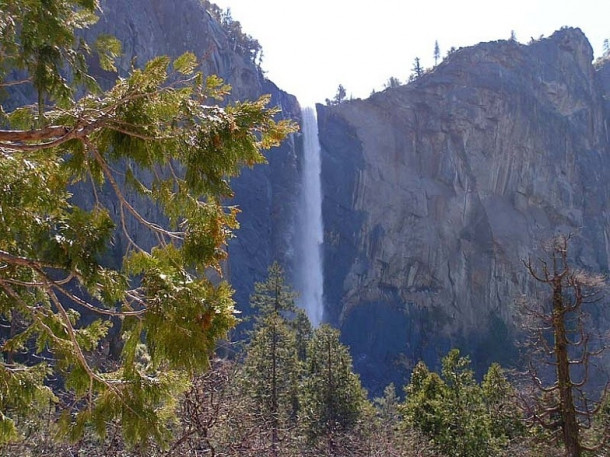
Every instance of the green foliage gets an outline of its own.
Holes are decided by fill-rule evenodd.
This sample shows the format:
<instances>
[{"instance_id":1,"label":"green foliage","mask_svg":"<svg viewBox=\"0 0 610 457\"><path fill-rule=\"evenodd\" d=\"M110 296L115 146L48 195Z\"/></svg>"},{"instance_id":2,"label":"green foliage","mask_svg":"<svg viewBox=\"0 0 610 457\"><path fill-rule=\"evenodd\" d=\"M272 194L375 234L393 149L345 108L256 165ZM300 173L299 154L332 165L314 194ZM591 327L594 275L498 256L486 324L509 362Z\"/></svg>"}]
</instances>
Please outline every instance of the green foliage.
<instances>
[{"instance_id":1,"label":"green foliage","mask_svg":"<svg viewBox=\"0 0 610 457\"><path fill-rule=\"evenodd\" d=\"M259 322L273 316L289 313L295 313L297 309L295 302L296 295L289 285L285 283L283 268L276 261L269 267L267 280L254 285L255 292L250 298L251 306L258 311L256 318Z\"/></svg>"},{"instance_id":2,"label":"green foliage","mask_svg":"<svg viewBox=\"0 0 610 457\"><path fill-rule=\"evenodd\" d=\"M454 349L442 360L442 377L432 372L421 362L417 364L412 373L411 383L405 388L406 399L402 409L406 424L413 427L427 437L437 450L447 455L456 456L487 456L500 455L513 439L524 435L525 431L519 412L515 405L512 388L497 363L491 366L482 384L478 385L474 379L469 358L460 356L458 349Z\"/></svg>"},{"instance_id":3,"label":"green foliage","mask_svg":"<svg viewBox=\"0 0 610 457\"><path fill-rule=\"evenodd\" d=\"M202 0L202 4L211 15L218 21L225 31L230 45L234 52L246 57L253 63L260 65L262 57L262 49L258 41L251 36L243 32L240 22L233 19L230 8L223 10L215 4L207 0Z\"/></svg>"},{"instance_id":4,"label":"green foliage","mask_svg":"<svg viewBox=\"0 0 610 457\"><path fill-rule=\"evenodd\" d=\"M267 281L255 284L255 291L250 300L252 307L259 311L251 338L246 350L244 364L244 390L253 399L256 406L256 414L260 422L267 425L271 431L271 441L274 448L280 440L279 430L288 428L290 423L295 421L298 411L298 385L301 374L301 363L298 358L298 350L296 340L296 333L289 320L297 309L294 301L295 295L285 282L283 272L279 264L275 263L269 268Z\"/></svg>"},{"instance_id":5,"label":"green foliage","mask_svg":"<svg viewBox=\"0 0 610 457\"><path fill-rule=\"evenodd\" d=\"M307 356L307 348L310 340L313 334L313 329L306 312L302 309L297 309L294 318L290 321L290 325L295 333L295 340L297 355L300 361L305 361Z\"/></svg>"},{"instance_id":6,"label":"green foliage","mask_svg":"<svg viewBox=\"0 0 610 457\"><path fill-rule=\"evenodd\" d=\"M21 438L21 433L14 422L16 417L22 418L37 414L35 410L44 408L51 402L56 402L57 400L52 391L42 383L50 372L47 364L40 364L30 369L24 368L3 363L0 367L0 383L2 390L0 397L0 445ZM13 393L7 396L7 392Z\"/></svg>"},{"instance_id":7,"label":"green foliage","mask_svg":"<svg viewBox=\"0 0 610 457\"><path fill-rule=\"evenodd\" d=\"M44 96L48 95L62 105L69 103L73 92L70 81L81 84L85 84L90 88L96 87L95 82L87 75L85 57L90 52L85 42L77 38L75 31L84 28L95 22L97 18L94 13L99 7L98 0L1 0L0 7L4 17L0 25L0 46L2 50L0 61L0 81L14 69L24 70L38 94L39 116L43 113ZM69 76L62 72L66 68Z\"/></svg>"},{"instance_id":8,"label":"green foliage","mask_svg":"<svg viewBox=\"0 0 610 457\"><path fill-rule=\"evenodd\" d=\"M437 442L441 440L447 426L446 409L447 386L437 374L429 371L427 367L423 362L419 362L414 369L412 373L411 382L405 389L407 397L404 405L402 409L407 425L411 426L421 431L424 435Z\"/></svg>"},{"instance_id":9,"label":"green foliage","mask_svg":"<svg viewBox=\"0 0 610 457\"><path fill-rule=\"evenodd\" d=\"M328 325L324 324L315 330L309 345L305 380L302 390L302 417L303 425L310 439L317 439L341 431L352 429L360 419L366 399L366 392L361 386L359 377L353 372L352 363L347 347L341 344L339 340L339 332Z\"/></svg>"},{"instance_id":10,"label":"green foliage","mask_svg":"<svg viewBox=\"0 0 610 457\"><path fill-rule=\"evenodd\" d=\"M454 455L471 456L488 456L492 454L490 443L490 434L487 425L487 419L481 394L481 390L474 379L473 371L470 367L470 361L468 357L461 357L458 350L452 349L442 362L442 375L448 389L447 399L449 404L447 443L449 447L457 451Z\"/></svg>"},{"instance_id":11,"label":"green foliage","mask_svg":"<svg viewBox=\"0 0 610 457\"><path fill-rule=\"evenodd\" d=\"M393 382L384 389L383 397L375 398L373 403L376 411L377 427L382 431L382 435L387 443L395 444L399 443L400 429L399 425L401 421L400 400L397 395Z\"/></svg>"},{"instance_id":12,"label":"green foliage","mask_svg":"<svg viewBox=\"0 0 610 457\"><path fill-rule=\"evenodd\" d=\"M31 84L39 96L37 108L23 106L6 113L7 130L0 130L0 317L9 329L0 342L4 358L0 365L0 443L19 438L14 418L51 398L63 412L58 428L60 434L78 440L90 425L102 436L108 423L119 419L127 444L168 439L168 410L177 394L188 387L188 377L205 369L216 343L235 323L231 288L225 281L212 281L206 273L222 271L227 242L237 225L238 210L220 203L233 195L229 182L244 167L265 162L261 150L275 146L295 127L289 122L273 120L277 110L265 108L269 97L222 108L213 104L229 92L219 77L201 75L194 56L188 53L171 62L168 57L159 57L120 79L105 93L90 94L97 84L87 75L84 58L89 48L74 32L96 21L97 0L0 0L0 85ZM120 48L116 39L101 36L96 45L104 69L111 70ZM110 361L102 355L109 333L122 342L118 360ZM66 391L56 400L44 383L60 375ZM6 79L15 69L26 75L23 82ZM109 251L116 244L121 260L108 262ZM72 192L93 196L87 204L73 197ZM85 95L75 100L74 87L81 85ZM160 216L153 218L145 208L157 207Z\"/></svg>"},{"instance_id":13,"label":"green foliage","mask_svg":"<svg viewBox=\"0 0 610 457\"><path fill-rule=\"evenodd\" d=\"M103 70L111 72L116 72L115 60L122 54L122 46L119 40L112 36L108 35L99 35L94 44L94 48L98 54L100 66Z\"/></svg>"},{"instance_id":14,"label":"green foliage","mask_svg":"<svg viewBox=\"0 0 610 457\"><path fill-rule=\"evenodd\" d=\"M383 397L374 399L379 414L384 423L389 424L395 424L398 422L399 414L399 401L394 384L392 383L385 387Z\"/></svg>"},{"instance_id":15,"label":"green foliage","mask_svg":"<svg viewBox=\"0 0 610 457\"><path fill-rule=\"evenodd\" d=\"M495 441L495 447L504 447L512 441L524 436L526 432L522 411L517 405L516 400L516 392L514 388L507 379L502 368L497 363L493 363L489 368L483 379L481 386L484 401L489 417L489 423L491 439Z\"/></svg>"}]
</instances>

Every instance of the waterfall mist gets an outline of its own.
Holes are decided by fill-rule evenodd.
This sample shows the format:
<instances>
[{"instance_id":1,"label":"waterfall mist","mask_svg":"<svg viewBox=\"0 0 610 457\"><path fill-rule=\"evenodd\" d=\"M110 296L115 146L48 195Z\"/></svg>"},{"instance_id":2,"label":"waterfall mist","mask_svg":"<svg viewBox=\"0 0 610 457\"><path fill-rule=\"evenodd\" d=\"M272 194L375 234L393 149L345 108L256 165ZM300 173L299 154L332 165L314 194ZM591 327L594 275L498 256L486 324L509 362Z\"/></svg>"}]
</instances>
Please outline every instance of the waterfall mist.
<instances>
[{"instance_id":1,"label":"waterfall mist","mask_svg":"<svg viewBox=\"0 0 610 457\"><path fill-rule=\"evenodd\" d=\"M323 235L321 181L320 175L321 171L320 148L316 112L312 107L302 108L302 129L304 149L302 172L301 193L299 205L297 236L295 275L296 287L300 293L298 301L299 306L305 310L313 326L316 327L322 322L324 310L323 295L323 272L322 251Z\"/></svg>"}]
</instances>

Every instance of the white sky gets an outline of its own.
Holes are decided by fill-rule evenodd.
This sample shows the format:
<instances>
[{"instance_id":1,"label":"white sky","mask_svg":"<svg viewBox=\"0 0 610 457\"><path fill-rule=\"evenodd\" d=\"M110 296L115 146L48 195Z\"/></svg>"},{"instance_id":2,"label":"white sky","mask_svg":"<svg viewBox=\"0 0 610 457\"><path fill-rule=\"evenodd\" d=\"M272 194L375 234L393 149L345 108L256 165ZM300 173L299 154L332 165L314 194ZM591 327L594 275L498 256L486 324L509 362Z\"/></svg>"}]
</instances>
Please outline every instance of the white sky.
<instances>
[{"instance_id":1,"label":"white sky","mask_svg":"<svg viewBox=\"0 0 610 457\"><path fill-rule=\"evenodd\" d=\"M389 77L394 76L403 81L409 77L416 56L420 57L423 67L432 67L435 39L440 44L441 56L445 56L449 48L474 45L478 42L509 38L513 29L519 42L526 43L533 37L548 36L563 26L580 27L590 40L597 58L601 53L604 39L610 38L610 0L416 0L212 0L222 8L231 8L233 19L240 21L243 31L258 39L264 51L262 66L268 77L282 89L297 96L303 106L335 96L339 84L343 84L349 96L367 98L373 89L380 90Z\"/></svg>"}]
</instances>

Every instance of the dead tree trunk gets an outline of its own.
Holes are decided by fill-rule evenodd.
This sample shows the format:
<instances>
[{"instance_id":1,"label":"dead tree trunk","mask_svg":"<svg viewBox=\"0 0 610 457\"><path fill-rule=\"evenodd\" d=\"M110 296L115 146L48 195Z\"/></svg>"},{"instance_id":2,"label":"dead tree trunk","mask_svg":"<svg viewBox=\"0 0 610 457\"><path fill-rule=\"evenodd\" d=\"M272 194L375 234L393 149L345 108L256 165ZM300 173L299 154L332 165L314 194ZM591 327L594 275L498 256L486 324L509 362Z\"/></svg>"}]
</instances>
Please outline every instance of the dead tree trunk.
<instances>
[{"instance_id":1,"label":"dead tree trunk","mask_svg":"<svg viewBox=\"0 0 610 457\"><path fill-rule=\"evenodd\" d=\"M546 249L547 259L540 259L535 266L531 261L525 262L527 270L535 280L551 289L550 300L523 300L523 310L527 321L526 329L529 333L532 357L536 356L538 361L554 367L555 379L545 384L544 379L549 377L538 374L543 371L538 363L531 362L529 374L539 395L530 403L524 402L531 424L541 426L554 432L556 439L564 445L566 457L580 457L585 450L600 449L610 437L609 430L600 431L603 438L596 443L590 443L590 437L585 437L585 432L593 423L593 418L599 410L599 406L605 397L605 390L597 402L589 401L583 390L589 379L589 362L592 357L602 352L605 346L603 341L598 341L595 350L591 347L594 334L585 309L586 305L598 300L600 291L606 280L601 275L584 272L573 267L568 258L569 236L559 236L553 240Z\"/></svg>"}]
</instances>

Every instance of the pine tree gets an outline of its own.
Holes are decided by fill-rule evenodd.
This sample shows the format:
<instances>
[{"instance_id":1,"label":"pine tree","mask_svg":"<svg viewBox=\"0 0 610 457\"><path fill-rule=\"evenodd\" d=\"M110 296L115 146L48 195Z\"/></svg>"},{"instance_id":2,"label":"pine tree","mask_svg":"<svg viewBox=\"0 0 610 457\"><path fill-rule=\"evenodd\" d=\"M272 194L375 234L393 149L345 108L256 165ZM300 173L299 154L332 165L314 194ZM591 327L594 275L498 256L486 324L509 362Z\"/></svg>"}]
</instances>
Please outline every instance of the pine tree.
<instances>
[{"instance_id":1,"label":"pine tree","mask_svg":"<svg viewBox=\"0 0 610 457\"><path fill-rule=\"evenodd\" d=\"M481 389L475 381L469 357L462 357L457 349L452 349L442 361L442 375L447 387L447 403L448 407L446 419L448 422L446 430L446 445L445 452L456 456L485 457L493 455L491 447L491 441Z\"/></svg>"},{"instance_id":2,"label":"pine tree","mask_svg":"<svg viewBox=\"0 0 610 457\"><path fill-rule=\"evenodd\" d=\"M411 76L410 77L410 81L413 81L419 78L423 75L424 71L422 65L421 67L420 58L416 57L413 64Z\"/></svg>"},{"instance_id":3,"label":"pine tree","mask_svg":"<svg viewBox=\"0 0 610 457\"><path fill-rule=\"evenodd\" d=\"M423 362L419 362L413 370L410 384L405 387L406 398L401 408L407 427L413 427L433 444L434 448L445 455L469 457L485 457L499 455L509 446L510 440L523 435L524 431L513 395L513 390L497 363L491 366L482 385L478 385L474 377L468 357L462 357L457 349L453 349L442 360L442 376L430 371Z\"/></svg>"},{"instance_id":4,"label":"pine tree","mask_svg":"<svg viewBox=\"0 0 610 457\"><path fill-rule=\"evenodd\" d=\"M325 439L327 452L331 455L335 455L337 446L337 436L354 428L361 416L366 400L366 393L362 387L358 376L353 372L352 363L347 347L341 344L339 340L339 332L325 324L316 329L309 345L306 372L302 393L302 423L307 436L314 442L321 439Z\"/></svg>"},{"instance_id":5,"label":"pine tree","mask_svg":"<svg viewBox=\"0 0 610 457\"><path fill-rule=\"evenodd\" d=\"M226 243L237 223L237 209L221 204L233 194L228 181L244 167L265 162L260 150L274 146L293 128L291 123L273 121L276 110L264 108L269 98L220 108L213 102L227 95L229 88L216 76L203 77L194 55L187 53L173 61L161 56L119 78L114 86L103 93L85 68L89 45L74 32L96 21L97 0L0 0L0 87L29 86L37 95L37 107L23 106L11 110L4 104L0 114L5 129L0 131L0 316L11 330L3 336L0 375L0 443L19 438L14 418L43 401L60 401L50 390L48 380L62 378L64 390L59 430L77 440L89 424L103 437L109 422L119 419L127 443L142 443L152 438L163 442L169 437L165 419L177 393L187 387L189 376L205 369L216 342L235 322L231 287L224 281L210 281L205 273L213 269L219 272L226 257ZM116 71L113 60L120 52L117 40L102 36L94 46L99 63L107 71ZM99 363L100 345L113 327L122 341L120 358L113 363ZM92 194L94 204L79 206L71 194L75 189ZM108 259L109 247L120 240L120 259ZM158 207L161 219L151 219L141 207ZM147 235L134 238L134 228ZM10 79L16 75L26 75L22 80ZM110 192L112 200L101 197Z\"/></svg>"},{"instance_id":6,"label":"pine tree","mask_svg":"<svg viewBox=\"0 0 610 457\"><path fill-rule=\"evenodd\" d=\"M435 41L434 51L434 55L435 67L438 63L438 61L440 57L440 48L438 42L438 40Z\"/></svg>"},{"instance_id":7,"label":"pine tree","mask_svg":"<svg viewBox=\"0 0 610 457\"><path fill-rule=\"evenodd\" d=\"M447 386L437 373L430 372L426 364L420 361L416 364L411 375L411 381L405 388L406 399L401 409L407 426L415 428L431 441L438 442L448 425L446 421L446 410Z\"/></svg>"},{"instance_id":8,"label":"pine tree","mask_svg":"<svg viewBox=\"0 0 610 457\"><path fill-rule=\"evenodd\" d=\"M399 87L401 83L399 79L395 77L390 77L384 85L384 88L394 88Z\"/></svg>"},{"instance_id":9,"label":"pine tree","mask_svg":"<svg viewBox=\"0 0 610 457\"><path fill-rule=\"evenodd\" d=\"M517 393L506 377L502 368L497 363L493 363L489 368L483 379L481 386L484 401L489 419L490 436L493 441L493 447L500 448L509 445L511 441L525 436L525 429L524 418L518 406L517 399Z\"/></svg>"},{"instance_id":10,"label":"pine tree","mask_svg":"<svg viewBox=\"0 0 610 457\"><path fill-rule=\"evenodd\" d=\"M396 425L399 418L399 401L394 384L392 383L385 387L383 397L377 398L374 400L380 417L382 421L388 428Z\"/></svg>"},{"instance_id":11,"label":"pine tree","mask_svg":"<svg viewBox=\"0 0 610 457\"><path fill-rule=\"evenodd\" d=\"M374 399L374 404L376 408L377 415L379 422L379 426L381 429L385 439L389 443L394 443L396 440L396 431L400 422L400 402L396 392L395 385L392 383L385 387L382 397Z\"/></svg>"},{"instance_id":12,"label":"pine tree","mask_svg":"<svg viewBox=\"0 0 610 457\"><path fill-rule=\"evenodd\" d=\"M275 263L269 268L267 281L255 284L255 291L250 300L251 304L258 312L254 329L251 336L251 340L246 349L244 364L244 393L253 398L262 429L270 431L270 453L274 456L278 455L280 440L280 431L290 428L290 423L295 421L298 410L298 384L300 376L300 366L296 333L289 320L297 311L294 292L286 285L283 272L279 264Z\"/></svg>"},{"instance_id":13,"label":"pine tree","mask_svg":"<svg viewBox=\"0 0 610 457\"><path fill-rule=\"evenodd\" d=\"M337 92L332 100L328 99L326 99L326 104L330 106L333 105L337 105L341 103L345 100L347 95L345 87L341 84L340 83L337 89Z\"/></svg>"},{"instance_id":14,"label":"pine tree","mask_svg":"<svg viewBox=\"0 0 610 457\"><path fill-rule=\"evenodd\" d=\"M305 311L299 308L296 311L294 319L290 320L290 325L293 329L295 333L296 345L298 358L301 362L305 362L307 355L307 348L313 334L313 328Z\"/></svg>"}]
</instances>

